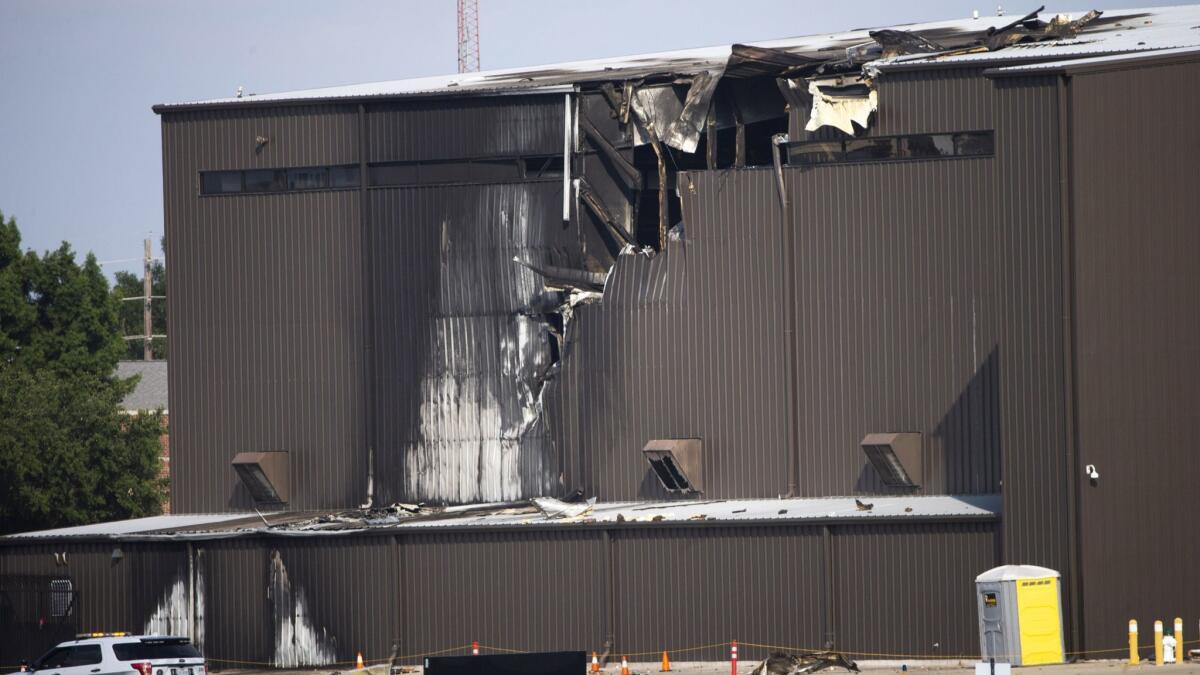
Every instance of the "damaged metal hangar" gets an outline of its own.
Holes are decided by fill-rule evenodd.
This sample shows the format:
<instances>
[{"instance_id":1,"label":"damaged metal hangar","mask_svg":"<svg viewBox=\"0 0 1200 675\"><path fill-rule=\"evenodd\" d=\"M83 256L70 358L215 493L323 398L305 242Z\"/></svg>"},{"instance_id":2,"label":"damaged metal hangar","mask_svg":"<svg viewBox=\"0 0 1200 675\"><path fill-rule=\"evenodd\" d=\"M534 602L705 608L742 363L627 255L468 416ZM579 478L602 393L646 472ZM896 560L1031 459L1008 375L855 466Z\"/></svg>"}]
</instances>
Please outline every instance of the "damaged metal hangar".
<instances>
[{"instance_id":1,"label":"damaged metal hangar","mask_svg":"<svg viewBox=\"0 0 1200 675\"><path fill-rule=\"evenodd\" d=\"M1200 545L1181 528L1200 500L1188 473L1200 385L1200 192L1193 188L1200 128L1180 113L1200 108L1200 9L1183 8L982 18L536 68L162 105L165 212L171 275L173 516L0 538L0 663L13 664L65 631L119 629L192 634L215 664L315 665L416 654L477 641L510 649L604 649L619 654L743 642L842 649L850 653L952 656L978 653L972 578L1000 562L1036 564L1062 570L1070 652L1121 648L1127 619L1200 615L1200 583L1186 568ZM724 659L725 647L708 646L688 658Z\"/></svg>"}]
</instances>

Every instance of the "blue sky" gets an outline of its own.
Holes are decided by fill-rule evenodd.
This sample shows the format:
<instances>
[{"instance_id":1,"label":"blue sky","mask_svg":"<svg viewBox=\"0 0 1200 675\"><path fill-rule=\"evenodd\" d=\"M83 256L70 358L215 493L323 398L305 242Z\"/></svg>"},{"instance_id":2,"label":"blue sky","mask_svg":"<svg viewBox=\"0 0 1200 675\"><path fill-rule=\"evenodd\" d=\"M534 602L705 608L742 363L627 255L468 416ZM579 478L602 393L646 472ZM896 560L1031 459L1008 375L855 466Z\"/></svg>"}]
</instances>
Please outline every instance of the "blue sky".
<instances>
[{"instance_id":1,"label":"blue sky","mask_svg":"<svg viewBox=\"0 0 1200 675\"><path fill-rule=\"evenodd\" d=\"M78 252L94 251L100 260L136 258L147 233L162 236L161 148L158 118L149 110L153 104L233 95L239 85L257 93L450 73L456 70L456 0L216 0L183 2L171 0L0 0L0 211L19 220L25 246L41 251L68 240ZM821 33L860 27L952 18L994 13L997 5L962 0L818 2L771 0L714 0L664 1L480 0L481 64L487 69ZM1050 10L1100 9L1163 3L1074 0ZM1037 0L1004 7L1009 15L1035 8ZM141 267L132 263L106 265L107 272Z\"/></svg>"}]
</instances>

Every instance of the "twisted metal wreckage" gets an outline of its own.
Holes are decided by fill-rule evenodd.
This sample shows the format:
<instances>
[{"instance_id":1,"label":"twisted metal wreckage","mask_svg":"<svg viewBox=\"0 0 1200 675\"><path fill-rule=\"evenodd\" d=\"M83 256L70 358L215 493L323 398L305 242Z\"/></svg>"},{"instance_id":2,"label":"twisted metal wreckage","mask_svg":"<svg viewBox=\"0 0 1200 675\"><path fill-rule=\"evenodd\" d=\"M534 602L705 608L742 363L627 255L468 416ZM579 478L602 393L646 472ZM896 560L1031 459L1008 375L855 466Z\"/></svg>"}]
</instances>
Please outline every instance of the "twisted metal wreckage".
<instances>
[{"instance_id":1,"label":"twisted metal wreckage","mask_svg":"<svg viewBox=\"0 0 1200 675\"><path fill-rule=\"evenodd\" d=\"M497 270L516 294L499 304L516 308L517 334L504 339L502 378L514 379L492 383L493 397L459 390L439 374L422 409L421 440L408 447L404 478L409 499L460 503L569 492L577 486L563 484L563 441L547 418L543 394L580 338L568 329L580 305L601 302L619 265L637 282L629 284L651 301L666 299L674 282L668 264L650 261L676 242L685 250L688 240L683 215L685 192L696 189L687 171L774 165L781 208L788 207L782 169L791 127L793 137L801 128L819 140L863 135L879 106L876 82L881 64L991 52L1033 43L1072 40L1084 29L1105 30L1099 12L1040 20L1039 9L1002 26L970 31L960 26L909 32L898 28L870 31L871 42L846 44L833 40L790 49L734 44L712 58L629 60L589 72L551 71L525 77L512 73L476 84L481 88L525 80L538 86L569 83L579 95L564 110L563 220L580 222L580 241L557 240L528 222L518 229L527 235L512 242L514 271ZM447 454L444 444L472 436L462 430L472 426L498 429L498 439L476 438L480 447L459 447ZM793 288L782 288L786 329L795 332ZM500 411L494 424L469 407L481 400ZM780 227L779 250L791 251L790 230ZM451 263L443 272L456 278L475 273ZM535 209L521 214L529 220L552 217ZM462 458L448 472L446 455ZM456 372L448 357L441 371ZM584 344L589 353L603 347Z\"/></svg>"}]
</instances>

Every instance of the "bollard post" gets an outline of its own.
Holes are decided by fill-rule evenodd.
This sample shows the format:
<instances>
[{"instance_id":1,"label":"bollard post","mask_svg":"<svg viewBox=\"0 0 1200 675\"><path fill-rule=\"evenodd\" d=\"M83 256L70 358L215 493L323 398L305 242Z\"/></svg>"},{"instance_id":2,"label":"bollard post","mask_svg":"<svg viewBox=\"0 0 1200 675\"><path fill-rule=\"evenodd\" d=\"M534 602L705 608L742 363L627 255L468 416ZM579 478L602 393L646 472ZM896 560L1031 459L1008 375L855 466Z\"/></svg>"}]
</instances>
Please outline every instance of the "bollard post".
<instances>
[{"instance_id":1,"label":"bollard post","mask_svg":"<svg viewBox=\"0 0 1200 675\"><path fill-rule=\"evenodd\" d=\"M989 661L990 675L995 675L995 658L990 656Z\"/></svg>"},{"instance_id":2,"label":"bollard post","mask_svg":"<svg viewBox=\"0 0 1200 675\"><path fill-rule=\"evenodd\" d=\"M1138 625L1136 619L1131 619L1128 624L1129 638L1129 665L1138 665L1140 661L1138 650Z\"/></svg>"},{"instance_id":3,"label":"bollard post","mask_svg":"<svg viewBox=\"0 0 1200 675\"><path fill-rule=\"evenodd\" d=\"M1174 621L1174 636L1176 643L1176 663L1182 664L1185 658L1186 652L1184 648L1183 635L1183 621L1181 617L1176 617Z\"/></svg>"},{"instance_id":4,"label":"bollard post","mask_svg":"<svg viewBox=\"0 0 1200 675\"><path fill-rule=\"evenodd\" d=\"M1155 636L1154 637L1155 659L1155 666L1163 666L1163 624L1161 620L1156 620L1154 627Z\"/></svg>"},{"instance_id":5,"label":"bollard post","mask_svg":"<svg viewBox=\"0 0 1200 675\"><path fill-rule=\"evenodd\" d=\"M731 675L737 675L738 648L736 640L732 640L730 650L731 671Z\"/></svg>"}]
</instances>

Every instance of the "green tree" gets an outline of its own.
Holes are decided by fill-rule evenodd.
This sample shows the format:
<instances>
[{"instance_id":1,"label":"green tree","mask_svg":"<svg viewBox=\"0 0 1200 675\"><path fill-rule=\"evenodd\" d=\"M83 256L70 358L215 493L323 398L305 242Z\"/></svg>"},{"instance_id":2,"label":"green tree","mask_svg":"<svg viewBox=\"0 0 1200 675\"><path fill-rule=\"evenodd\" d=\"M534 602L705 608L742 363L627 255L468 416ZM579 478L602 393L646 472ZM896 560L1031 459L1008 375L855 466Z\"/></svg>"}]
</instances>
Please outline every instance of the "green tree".
<instances>
[{"instance_id":1,"label":"green tree","mask_svg":"<svg viewBox=\"0 0 1200 675\"><path fill-rule=\"evenodd\" d=\"M158 514L165 494L166 484L160 477L162 420L158 414L131 416L120 414L119 403L134 387L136 379L117 380L114 367L126 348L119 328L118 305L92 254L80 265L68 244L40 256L31 251L21 252L17 222L0 214L0 412L0 532L12 532Z\"/></svg>"},{"instance_id":2,"label":"green tree","mask_svg":"<svg viewBox=\"0 0 1200 675\"><path fill-rule=\"evenodd\" d=\"M124 271L116 272L112 292L119 303L118 308L121 327L124 335L139 335L144 333L143 303L136 301L124 301L123 299L143 296L143 280L141 275ZM151 295L165 297L167 293L167 283L165 267L161 260L155 260L151 267ZM152 333L166 336L166 300L153 300L151 308ZM126 350L122 358L132 360L141 360L143 356L143 342L139 340L129 340L126 344ZM168 348L167 339L154 339L152 343L152 351L154 359L167 359ZM165 249L165 245L160 240L160 246Z\"/></svg>"}]
</instances>

